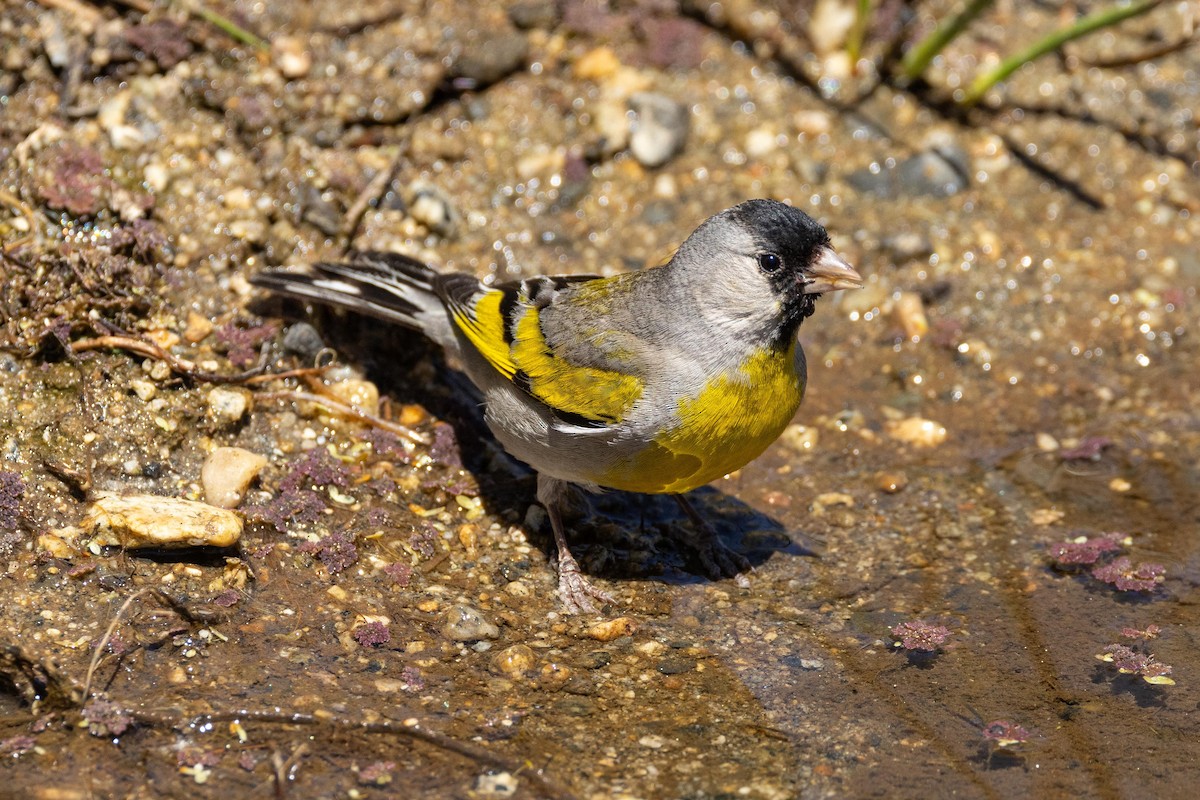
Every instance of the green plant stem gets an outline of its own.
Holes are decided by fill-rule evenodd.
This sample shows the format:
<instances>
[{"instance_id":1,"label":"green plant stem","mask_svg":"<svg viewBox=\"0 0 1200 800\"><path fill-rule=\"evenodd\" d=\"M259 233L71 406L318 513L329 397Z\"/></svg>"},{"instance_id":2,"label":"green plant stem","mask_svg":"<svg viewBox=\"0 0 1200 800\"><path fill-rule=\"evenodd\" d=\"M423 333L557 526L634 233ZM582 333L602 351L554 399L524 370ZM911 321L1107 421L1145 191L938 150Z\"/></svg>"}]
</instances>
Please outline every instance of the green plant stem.
<instances>
[{"instance_id":1,"label":"green plant stem","mask_svg":"<svg viewBox=\"0 0 1200 800\"><path fill-rule=\"evenodd\" d=\"M228 18L197 3L185 2L184 7L191 14L214 26L236 40L260 50L269 50L270 46L266 41L241 27Z\"/></svg>"},{"instance_id":2,"label":"green plant stem","mask_svg":"<svg viewBox=\"0 0 1200 800\"><path fill-rule=\"evenodd\" d=\"M1059 48L1065 43L1147 12L1161 4L1162 0L1141 0L1094 13L1079 20L1075 24L1059 29L1033 44L1029 47L1006 58L993 69L977 76L968 89L960 102L965 106L973 106L997 83L1007 78L1023 65Z\"/></svg>"},{"instance_id":3,"label":"green plant stem","mask_svg":"<svg viewBox=\"0 0 1200 800\"><path fill-rule=\"evenodd\" d=\"M857 0L855 21L848 34L846 50L852 65L856 65L861 55L866 32L870 19L872 0Z\"/></svg>"},{"instance_id":4,"label":"green plant stem","mask_svg":"<svg viewBox=\"0 0 1200 800\"><path fill-rule=\"evenodd\" d=\"M941 24L931 33L915 45L905 56L901 65L903 75L910 80L917 78L925 71L929 64L946 45L955 38L981 13L992 4L995 0L970 0L964 8L948 20Z\"/></svg>"}]
</instances>

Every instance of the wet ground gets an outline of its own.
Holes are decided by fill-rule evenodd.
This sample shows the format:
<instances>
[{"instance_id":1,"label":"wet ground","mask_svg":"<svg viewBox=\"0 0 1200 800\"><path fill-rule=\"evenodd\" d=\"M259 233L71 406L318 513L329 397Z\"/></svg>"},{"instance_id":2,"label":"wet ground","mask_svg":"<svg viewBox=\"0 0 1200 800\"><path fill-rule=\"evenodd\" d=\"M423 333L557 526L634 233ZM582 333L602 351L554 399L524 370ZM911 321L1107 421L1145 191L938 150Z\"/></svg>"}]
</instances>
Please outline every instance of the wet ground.
<instances>
[{"instance_id":1,"label":"wet ground","mask_svg":"<svg viewBox=\"0 0 1200 800\"><path fill-rule=\"evenodd\" d=\"M1020 72L979 111L957 115L938 100L977 69L1063 19L1057 9L989 11L915 87L839 74L838 52L811 56L804 11L754 11L738 2L681 16L670 2L610 6L532 1L487 9L457 3L231 4L213 8L271 43L260 51L200 18L127 4L9 3L0 24L0 243L3 247L0 540L4 556L0 715L5 795L35 797L631 797L1186 796L1200 779L1198 584L1200 580L1200 398L1195 331L1200 277L1196 113L1200 82L1194 49L1175 50L1179 8L1161 9ZM550 540L532 503L533 478L489 439L461 379L419 337L265 298L246 279L262 267L338 257L349 248L394 249L482 277L618 271L658 263L705 216L758 195L786 200L819 218L868 286L822 302L799 336L809 358L809 393L793 427L759 460L694 496L725 539L755 564L747 587L704 579L671 534L687 524L669 500L614 494L582 500L569 525L584 570L618 601L593 618L560 613ZM229 549L137 550L123 531L106 547L85 529L109 493L202 500L214 488L200 470L215 448L235 446L266 458L238 507L241 541ZM648 91L688 107L686 142L659 167L627 141L634 93ZM388 427L330 410L331 399L359 404ZM908 650L894 627L924 622Z\"/></svg>"}]
</instances>

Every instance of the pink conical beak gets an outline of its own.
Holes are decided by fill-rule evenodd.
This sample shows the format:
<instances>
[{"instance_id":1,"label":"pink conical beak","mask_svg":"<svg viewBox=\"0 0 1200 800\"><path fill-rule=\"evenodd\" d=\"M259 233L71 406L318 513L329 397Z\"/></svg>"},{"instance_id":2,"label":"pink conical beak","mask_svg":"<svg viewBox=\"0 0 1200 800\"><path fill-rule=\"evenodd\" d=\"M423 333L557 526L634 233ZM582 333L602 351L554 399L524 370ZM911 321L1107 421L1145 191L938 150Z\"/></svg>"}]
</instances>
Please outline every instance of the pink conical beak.
<instances>
[{"instance_id":1,"label":"pink conical beak","mask_svg":"<svg viewBox=\"0 0 1200 800\"><path fill-rule=\"evenodd\" d=\"M845 289L858 288L863 287L863 280L859 273L848 263L828 246L821 250L815 263L803 272L804 281L803 293L816 294Z\"/></svg>"}]
</instances>

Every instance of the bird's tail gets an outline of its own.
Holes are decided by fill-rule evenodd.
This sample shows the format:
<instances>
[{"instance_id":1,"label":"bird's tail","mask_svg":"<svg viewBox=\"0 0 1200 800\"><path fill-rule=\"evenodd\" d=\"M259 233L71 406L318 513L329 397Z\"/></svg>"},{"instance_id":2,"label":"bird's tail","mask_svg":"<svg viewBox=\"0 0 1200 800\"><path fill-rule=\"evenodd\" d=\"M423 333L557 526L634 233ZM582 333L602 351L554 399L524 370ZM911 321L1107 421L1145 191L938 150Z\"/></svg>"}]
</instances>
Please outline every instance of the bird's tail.
<instances>
[{"instance_id":1,"label":"bird's tail","mask_svg":"<svg viewBox=\"0 0 1200 800\"><path fill-rule=\"evenodd\" d=\"M305 301L312 301L346 309L420 331L442 346L454 347L456 343L445 308L434 287L438 272L419 261L397 253L363 252L352 254L351 260L343 263L320 262L309 265L305 271L272 270L259 273L250 278L251 283L281 295Z\"/></svg>"}]
</instances>

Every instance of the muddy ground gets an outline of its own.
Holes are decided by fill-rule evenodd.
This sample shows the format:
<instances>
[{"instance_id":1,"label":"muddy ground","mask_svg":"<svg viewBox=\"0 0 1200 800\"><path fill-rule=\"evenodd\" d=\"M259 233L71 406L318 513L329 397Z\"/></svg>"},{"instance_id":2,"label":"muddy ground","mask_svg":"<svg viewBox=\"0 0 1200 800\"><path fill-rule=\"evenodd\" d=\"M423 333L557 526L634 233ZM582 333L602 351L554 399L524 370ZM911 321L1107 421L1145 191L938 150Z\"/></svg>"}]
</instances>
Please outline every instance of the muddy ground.
<instances>
[{"instance_id":1,"label":"muddy ground","mask_svg":"<svg viewBox=\"0 0 1200 800\"><path fill-rule=\"evenodd\" d=\"M1181 7L1162 8L1024 69L971 113L946 100L983 65L1070 18L1070 8L998 6L979 19L916 84L847 65L808 7L524 0L518 2L222 3L210 6L237 29L176 8L46 1L7 4L0 25L0 231L4 354L0 355L2 618L0 622L0 796L29 797L1081 797L1185 796L1199 782L1200 381L1197 355L1200 66L1194 48L1178 48ZM815 215L868 280L865 289L822 300L799 334L809 360L809 393L794 425L761 459L694 495L727 542L755 564L747 586L706 579L670 534L687 523L669 499L612 494L581 500L569 526L583 569L618 600L597 617L564 616L554 592L553 545L533 502L533 477L491 441L461 377L417 336L263 296L246 279L261 268L342 256L350 248L396 250L490 279L547 273L607 273L657 264L702 219L747 197L781 198ZM107 545L88 524L112 494L205 500L201 467L218 447L239 447L266 459L236 510L242 538L228 549L140 550L123 530ZM660 167L628 143L636 92L652 92L686 107L687 137ZM885 4L863 56L880 62L899 23L912 41L947 8ZM924 649L906 648L893 627L926 622ZM382 424L333 410L330 399L353 403ZM172 528L156 505L149 528Z\"/></svg>"}]
</instances>

